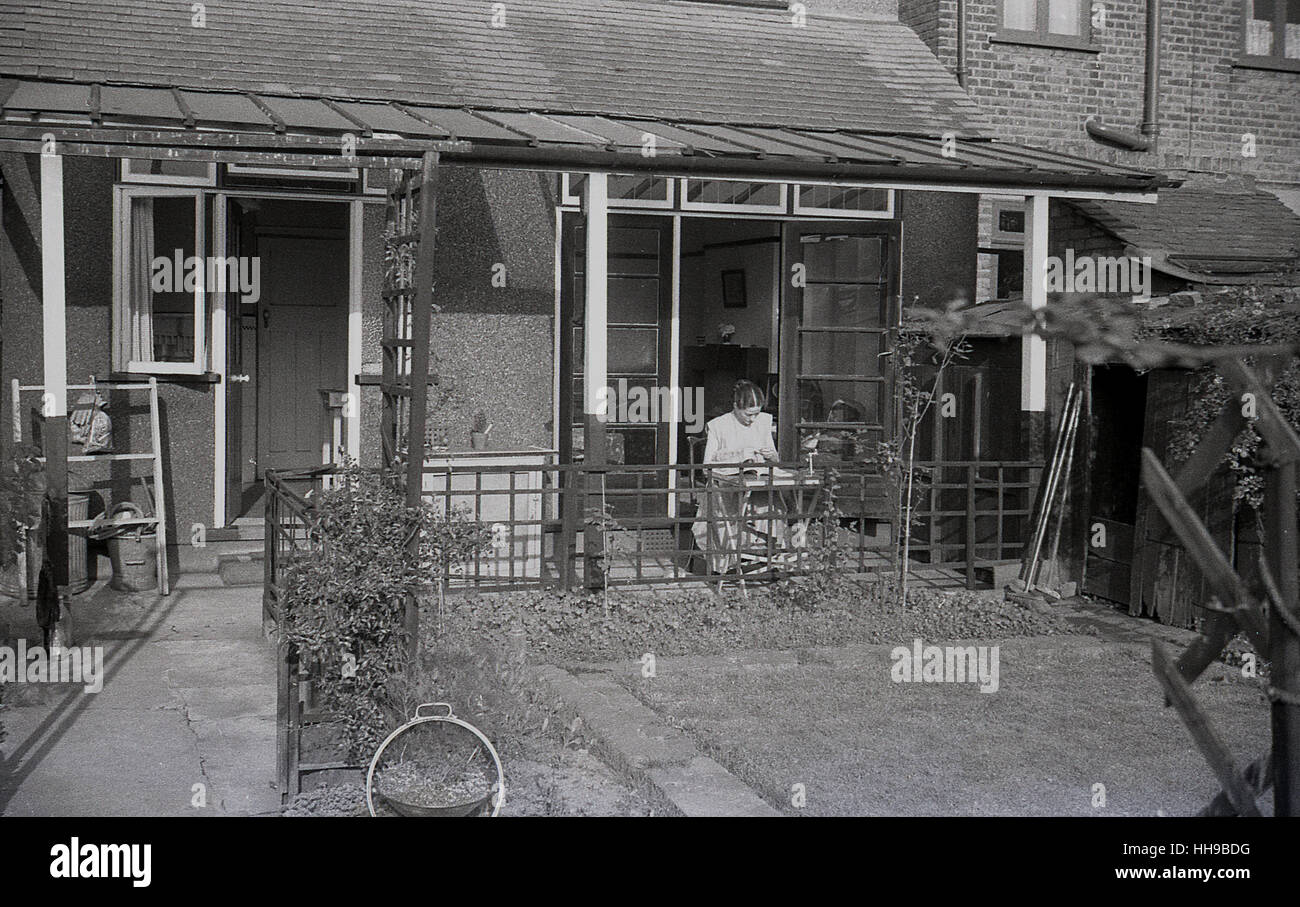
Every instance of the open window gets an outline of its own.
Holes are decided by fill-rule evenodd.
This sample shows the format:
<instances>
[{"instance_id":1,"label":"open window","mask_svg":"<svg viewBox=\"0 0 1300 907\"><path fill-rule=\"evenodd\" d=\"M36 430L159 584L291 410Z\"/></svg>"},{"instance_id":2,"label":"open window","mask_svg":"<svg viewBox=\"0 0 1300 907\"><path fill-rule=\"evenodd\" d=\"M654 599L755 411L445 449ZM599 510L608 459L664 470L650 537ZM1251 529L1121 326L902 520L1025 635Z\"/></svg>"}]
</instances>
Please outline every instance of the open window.
<instances>
[{"instance_id":1,"label":"open window","mask_svg":"<svg viewBox=\"0 0 1300 907\"><path fill-rule=\"evenodd\" d=\"M156 186L147 188L121 187L116 190L114 248L113 366L116 371L156 374L202 374L205 370L206 282L205 211L202 190Z\"/></svg>"}]
</instances>

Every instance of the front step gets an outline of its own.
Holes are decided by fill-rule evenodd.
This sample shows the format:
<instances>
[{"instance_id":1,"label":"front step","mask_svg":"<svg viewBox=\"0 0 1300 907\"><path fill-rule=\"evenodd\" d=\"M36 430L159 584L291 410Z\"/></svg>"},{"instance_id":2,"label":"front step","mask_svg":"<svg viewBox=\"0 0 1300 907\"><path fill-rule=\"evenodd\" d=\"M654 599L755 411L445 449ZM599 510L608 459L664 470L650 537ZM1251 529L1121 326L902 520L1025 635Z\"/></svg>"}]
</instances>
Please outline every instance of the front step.
<instances>
[{"instance_id":1,"label":"front step","mask_svg":"<svg viewBox=\"0 0 1300 907\"><path fill-rule=\"evenodd\" d=\"M264 581L264 555L262 550L253 553L221 555L216 572L227 586L261 586Z\"/></svg>"},{"instance_id":2,"label":"front step","mask_svg":"<svg viewBox=\"0 0 1300 907\"><path fill-rule=\"evenodd\" d=\"M259 540L213 540L210 536L205 545L201 547L185 544L176 547L176 563L181 573L219 573L223 562L227 560L236 561L255 559L260 563L264 556L264 543Z\"/></svg>"}]
</instances>

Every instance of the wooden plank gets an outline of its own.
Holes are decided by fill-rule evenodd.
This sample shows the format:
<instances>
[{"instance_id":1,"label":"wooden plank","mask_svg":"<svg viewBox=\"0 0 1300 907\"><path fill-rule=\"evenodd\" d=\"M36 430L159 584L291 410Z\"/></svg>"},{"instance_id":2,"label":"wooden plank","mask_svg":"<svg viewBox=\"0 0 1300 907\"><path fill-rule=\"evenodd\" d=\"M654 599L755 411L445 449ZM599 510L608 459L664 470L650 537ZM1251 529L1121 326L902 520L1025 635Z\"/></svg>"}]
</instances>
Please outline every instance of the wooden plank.
<instances>
[{"instance_id":1,"label":"wooden plank","mask_svg":"<svg viewBox=\"0 0 1300 907\"><path fill-rule=\"evenodd\" d=\"M1156 505L1174 530L1180 541L1195 560L1214 594L1228 609L1252 609L1255 603L1253 597L1176 486L1150 448L1143 448L1142 482ZM1264 641L1258 637L1258 629L1243 619L1243 627L1262 650Z\"/></svg>"},{"instance_id":2,"label":"wooden plank","mask_svg":"<svg viewBox=\"0 0 1300 907\"><path fill-rule=\"evenodd\" d=\"M1144 446L1162 451L1167 447L1171 421L1185 410L1187 376L1165 370L1156 370L1149 374L1142 442ZM1133 568L1130 592L1130 614L1137 615L1152 612L1159 553L1147 544L1152 525L1158 525L1159 516L1153 509L1149 498L1139 486L1137 510L1135 521Z\"/></svg>"},{"instance_id":3,"label":"wooden plank","mask_svg":"<svg viewBox=\"0 0 1300 907\"><path fill-rule=\"evenodd\" d=\"M1120 562L1101 559L1090 553L1087 558L1087 567L1083 591L1117 602L1127 602L1131 580L1131 566Z\"/></svg>"},{"instance_id":4,"label":"wooden plank","mask_svg":"<svg viewBox=\"0 0 1300 907\"><path fill-rule=\"evenodd\" d=\"M1154 639L1152 645L1153 668L1157 678L1222 787L1225 794L1239 816L1259 816L1253 788L1245 779L1239 770L1235 759L1216 731L1162 644Z\"/></svg>"},{"instance_id":5,"label":"wooden plank","mask_svg":"<svg viewBox=\"0 0 1300 907\"><path fill-rule=\"evenodd\" d=\"M1256 797L1261 796L1273 783L1273 767L1271 755L1264 755L1252 761L1243 772L1243 777L1254 793ZM1207 806L1198 813L1198 817L1234 817L1238 815L1227 794L1221 791Z\"/></svg>"},{"instance_id":6,"label":"wooden plank","mask_svg":"<svg viewBox=\"0 0 1300 907\"><path fill-rule=\"evenodd\" d=\"M167 541L165 493L160 428L160 411L158 398L157 379L150 376L149 383L150 395L149 399L151 426L151 441L154 460L153 468L154 502L155 514L158 518L156 537L157 565L159 585L163 595L170 594L166 547Z\"/></svg>"},{"instance_id":7,"label":"wooden plank","mask_svg":"<svg viewBox=\"0 0 1300 907\"><path fill-rule=\"evenodd\" d=\"M1300 545L1297 528L1297 463L1284 461L1271 467L1266 477L1264 516L1265 563L1271 579L1269 594L1274 606L1270 611L1269 646L1267 650L1272 670L1270 695L1273 736L1273 759L1277 774L1275 781L1275 816L1300 816L1300 658L1300 635L1295 631L1300 618Z\"/></svg>"}]
</instances>

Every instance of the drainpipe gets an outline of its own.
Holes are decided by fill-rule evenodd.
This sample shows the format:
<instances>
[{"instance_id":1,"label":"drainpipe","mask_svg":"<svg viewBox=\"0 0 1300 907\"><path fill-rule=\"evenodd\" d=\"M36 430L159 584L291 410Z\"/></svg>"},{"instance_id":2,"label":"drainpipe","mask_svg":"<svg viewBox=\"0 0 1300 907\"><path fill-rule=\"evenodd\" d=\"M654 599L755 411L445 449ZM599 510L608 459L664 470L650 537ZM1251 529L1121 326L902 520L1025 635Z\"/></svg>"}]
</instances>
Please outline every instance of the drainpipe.
<instances>
[{"instance_id":1,"label":"drainpipe","mask_svg":"<svg viewBox=\"0 0 1300 907\"><path fill-rule=\"evenodd\" d=\"M968 71L967 67L966 40L966 7L965 0L956 0L956 79L960 87L966 88Z\"/></svg>"},{"instance_id":2,"label":"drainpipe","mask_svg":"<svg viewBox=\"0 0 1300 907\"><path fill-rule=\"evenodd\" d=\"M1160 132L1158 120L1160 55L1160 35L1161 5L1160 0L1148 0L1146 12L1146 53L1145 92L1141 133L1149 139L1153 150Z\"/></svg>"},{"instance_id":3,"label":"drainpipe","mask_svg":"<svg viewBox=\"0 0 1300 907\"><path fill-rule=\"evenodd\" d=\"M1095 140L1129 150L1146 152L1155 150L1159 134L1158 111L1160 55L1160 0L1146 0L1146 46L1143 112L1140 135L1106 126L1095 119L1089 119L1085 124L1086 131Z\"/></svg>"}]
</instances>

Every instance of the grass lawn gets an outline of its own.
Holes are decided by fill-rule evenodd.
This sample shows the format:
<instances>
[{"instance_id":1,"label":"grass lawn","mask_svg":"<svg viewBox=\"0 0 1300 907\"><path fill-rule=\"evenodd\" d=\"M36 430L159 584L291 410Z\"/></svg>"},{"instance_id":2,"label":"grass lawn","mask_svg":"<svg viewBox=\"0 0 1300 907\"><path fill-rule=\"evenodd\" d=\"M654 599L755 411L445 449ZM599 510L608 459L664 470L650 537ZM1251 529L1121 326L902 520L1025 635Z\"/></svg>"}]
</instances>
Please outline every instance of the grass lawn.
<instances>
[{"instance_id":1,"label":"grass lawn","mask_svg":"<svg viewBox=\"0 0 1300 907\"><path fill-rule=\"evenodd\" d=\"M888 644L804 650L797 661L661 657L654 679L643 679L636 667L620 665L616 675L647 704L693 735L703 748L786 813L810 815L1117 815L1194 814L1219 788L1174 711L1166 708L1151 670L1148 646L1073 636L1000 640L1000 689L983 694L971 683L892 683ZM1244 763L1269 746L1268 705L1258 686L1217 663L1193 687L1224 738ZM794 784L804 784L807 805L798 809L790 803ZM1094 784L1105 784L1106 807L1093 806Z\"/></svg>"}]
</instances>

